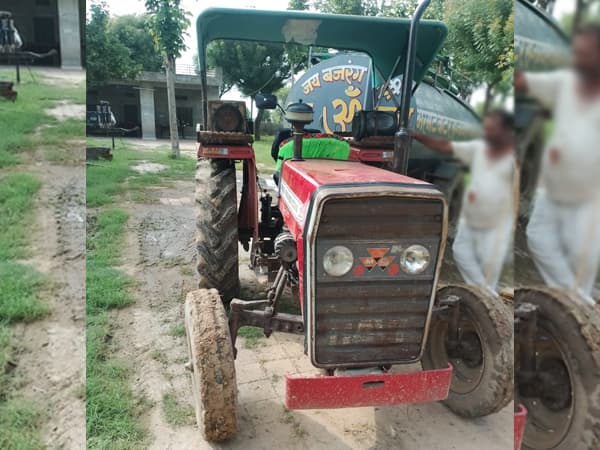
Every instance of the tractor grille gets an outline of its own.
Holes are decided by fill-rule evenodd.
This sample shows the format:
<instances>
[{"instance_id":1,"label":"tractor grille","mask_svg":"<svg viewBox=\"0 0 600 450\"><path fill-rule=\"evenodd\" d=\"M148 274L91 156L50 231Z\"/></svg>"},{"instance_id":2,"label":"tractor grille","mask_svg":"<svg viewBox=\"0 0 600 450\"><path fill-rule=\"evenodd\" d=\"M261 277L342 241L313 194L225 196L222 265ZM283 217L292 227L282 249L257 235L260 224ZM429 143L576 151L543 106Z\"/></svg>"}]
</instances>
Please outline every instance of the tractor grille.
<instances>
[{"instance_id":1,"label":"tractor grille","mask_svg":"<svg viewBox=\"0 0 600 450\"><path fill-rule=\"evenodd\" d=\"M412 362L420 357L435 274L435 270L443 228L443 202L437 199L391 197L330 199L324 205L316 236L316 276L314 310L314 362L320 366L350 367L391 363ZM397 264L401 255L393 253L395 248L402 248L413 244L420 244L429 247L432 260L427 270L418 276L408 275L402 271L392 270L391 264L385 268L376 267L366 270L357 266L362 264L361 256L368 256L373 248L390 250L385 256L392 256ZM347 275L338 278L327 276L322 267L323 252L335 245L345 245L354 253L354 267Z\"/></svg>"}]
</instances>

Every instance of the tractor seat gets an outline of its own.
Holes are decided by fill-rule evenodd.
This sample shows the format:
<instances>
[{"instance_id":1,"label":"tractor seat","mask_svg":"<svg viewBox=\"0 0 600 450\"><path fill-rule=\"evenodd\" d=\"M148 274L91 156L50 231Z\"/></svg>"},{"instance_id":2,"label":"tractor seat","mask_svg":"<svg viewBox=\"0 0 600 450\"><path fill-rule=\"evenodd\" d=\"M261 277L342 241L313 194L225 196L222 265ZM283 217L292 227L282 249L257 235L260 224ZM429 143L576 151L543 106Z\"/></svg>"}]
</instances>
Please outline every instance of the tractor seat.
<instances>
[{"instance_id":1,"label":"tractor seat","mask_svg":"<svg viewBox=\"0 0 600 450\"><path fill-rule=\"evenodd\" d=\"M303 139L302 156L305 159L319 159L342 160L348 160L350 153L350 146L348 142L333 135L321 134L314 135L306 134ZM285 160L292 159L294 151L294 141L291 139L283 143L279 150L274 178L277 185L279 180L279 173Z\"/></svg>"},{"instance_id":2,"label":"tractor seat","mask_svg":"<svg viewBox=\"0 0 600 450\"><path fill-rule=\"evenodd\" d=\"M292 128L281 128L278 132L273 142L271 150L271 155L273 159L277 162L279 151L281 144L292 137ZM318 134L322 132L316 129L305 129L305 133L310 134Z\"/></svg>"}]
</instances>

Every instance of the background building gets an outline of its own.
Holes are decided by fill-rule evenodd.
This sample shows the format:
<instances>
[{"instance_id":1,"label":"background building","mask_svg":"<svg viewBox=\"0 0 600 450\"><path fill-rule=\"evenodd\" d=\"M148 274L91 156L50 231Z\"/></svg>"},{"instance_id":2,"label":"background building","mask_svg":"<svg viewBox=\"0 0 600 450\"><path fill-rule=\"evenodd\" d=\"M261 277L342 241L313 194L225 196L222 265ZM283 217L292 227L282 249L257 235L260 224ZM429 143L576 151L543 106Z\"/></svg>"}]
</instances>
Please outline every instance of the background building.
<instances>
[{"instance_id":1,"label":"background building","mask_svg":"<svg viewBox=\"0 0 600 450\"><path fill-rule=\"evenodd\" d=\"M15 25L24 43L22 50L40 53L45 53L52 49L57 49L58 55L34 61L34 64L57 66L64 68L76 68L80 69L85 58L85 0L1 0L0 5L0 10L12 12Z\"/></svg>"},{"instance_id":2,"label":"background building","mask_svg":"<svg viewBox=\"0 0 600 450\"><path fill-rule=\"evenodd\" d=\"M112 81L105 86L97 88L88 88L87 95L87 111L94 111L99 101L104 100L110 102L118 127L130 129L139 126L139 131L132 133L145 139L169 138L169 125L166 80L165 74L160 72L143 72L134 80L126 80ZM176 93L177 115L179 123L180 137L185 138L195 138L195 125L202 121L202 103L201 80L199 76L194 74L176 74ZM218 92L222 79L220 71L208 71L208 100L218 99Z\"/></svg>"}]
</instances>

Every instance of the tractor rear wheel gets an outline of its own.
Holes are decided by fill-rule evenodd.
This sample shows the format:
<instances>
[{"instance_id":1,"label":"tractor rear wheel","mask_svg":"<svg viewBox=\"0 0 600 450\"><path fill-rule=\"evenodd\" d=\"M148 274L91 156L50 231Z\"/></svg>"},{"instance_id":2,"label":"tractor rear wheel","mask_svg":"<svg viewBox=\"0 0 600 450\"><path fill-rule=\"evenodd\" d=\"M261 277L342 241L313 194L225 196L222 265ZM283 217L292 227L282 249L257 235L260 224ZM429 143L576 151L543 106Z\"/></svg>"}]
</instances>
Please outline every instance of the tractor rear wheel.
<instances>
[{"instance_id":1,"label":"tractor rear wheel","mask_svg":"<svg viewBox=\"0 0 600 450\"><path fill-rule=\"evenodd\" d=\"M237 204L236 195L236 175L234 161L226 159L202 159L197 163L196 176L197 232L196 242L198 258L197 270L200 278L198 287L207 289L216 288L221 294L224 302L228 302L239 294L240 284L239 278Z\"/></svg>"},{"instance_id":2,"label":"tractor rear wheel","mask_svg":"<svg viewBox=\"0 0 600 450\"><path fill-rule=\"evenodd\" d=\"M457 296L460 300L459 304L460 314L458 326L459 342L458 348L452 349L449 345L449 321L440 317L433 317L429 333L427 345L422 360L423 367L428 370L446 368L450 362L453 367L453 374L448 398L443 403L459 416L471 418L485 416L501 410L513 399L513 334L512 319L502 301L476 288L462 285L445 286L438 291L437 297L440 301L451 296Z\"/></svg>"},{"instance_id":3,"label":"tractor rear wheel","mask_svg":"<svg viewBox=\"0 0 600 450\"><path fill-rule=\"evenodd\" d=\"M530 289L517 289L515 296L516 304L532 304L537 306L537 333L535 337L535 349L537 373L535 385L537 393L526 393L517 383L517 393L519 400L528 410L522 448L530 450L551 450L592 449L600 448L600 315L596 309L589 306L561 291L543 288ZM516 353L518 356L520 347L517 339Z\"/></svg>"},{"instance_id":4,"label":"tractor rear wheel","mask_svg":"<svg viewBox=\"0 0 600 450\"><path fill-rule=\"evenodd\" d=\"M233 437L236 433L237 422L236 417L237 391L233 350L226 313L218 292L214 289L201 289L188 293L185 304L185 324L190 362L188 366L191 371L192 385L197 423L205 439L212 442L224 441Z\"/></svg>"}]
</instances>

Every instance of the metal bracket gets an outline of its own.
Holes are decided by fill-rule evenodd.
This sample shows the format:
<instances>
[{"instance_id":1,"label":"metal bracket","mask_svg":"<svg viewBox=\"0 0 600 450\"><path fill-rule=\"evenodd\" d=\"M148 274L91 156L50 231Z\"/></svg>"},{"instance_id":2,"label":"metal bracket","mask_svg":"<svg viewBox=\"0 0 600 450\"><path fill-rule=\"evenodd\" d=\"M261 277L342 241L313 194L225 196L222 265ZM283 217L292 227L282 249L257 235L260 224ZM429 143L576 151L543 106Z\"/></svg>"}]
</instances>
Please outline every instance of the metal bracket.
<instances>
[{"instance_id":1,"label":"metal bracket","mask_svg":"<svg viewBox=\"0 0 600 450\"><path fill-rule=\"evenodd\" d=\"M459 323L461 310L460 307L460 298L455 295L450 295L440 300L440 307L444 308L440 312L443 318L448 322L447 343L447 351L450 353L454 353L459 349L460 343Z\"/></svg>"},{"instance_id":2,"label":"metal bracket","mask_svg":"<svg viewBox=\"0 0 600 450\"><path fill-rule=\"evenodd\" d=\"M536 397L539 389L537 381L537 366L535 348L535 339L537 332L538 306L528 303L520 303L514 310L514 317L515 335L517 335L519 340L519 371L518 375L519 393L526 397Z\"/></svg>"}]
</instances>

